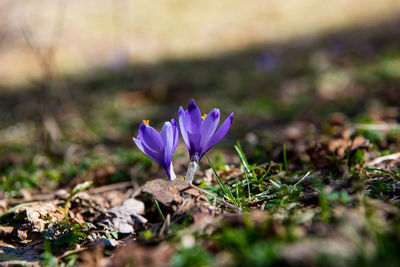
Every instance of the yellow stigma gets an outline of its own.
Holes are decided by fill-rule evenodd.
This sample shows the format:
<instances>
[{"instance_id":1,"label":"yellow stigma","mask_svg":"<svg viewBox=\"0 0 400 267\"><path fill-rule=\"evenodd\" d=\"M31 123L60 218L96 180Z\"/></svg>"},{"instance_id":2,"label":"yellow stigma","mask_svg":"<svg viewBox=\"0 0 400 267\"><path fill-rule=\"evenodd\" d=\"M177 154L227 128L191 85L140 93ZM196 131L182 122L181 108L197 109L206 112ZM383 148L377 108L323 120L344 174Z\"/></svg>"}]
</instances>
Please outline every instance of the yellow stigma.
<instances>
[{"instance_id":1,"label":"yellow stigma","mask_svg":"<svg viewBox=\"0 0 400 267\"><path fill-rule=\"evenodd\" d=\"M204 113L201 118L204 120L207 115L208 114Z\"/></svg>"},{"instance_id":2,"label":"yellow stigma","mask_svg":"<svg viewBox=\"0 0 400 267\"><path fill-rule=\"evenodd\" d=\"M149 120L142 120L142 122L148 125L149 125Z\"/></svg>"}]
</instances>

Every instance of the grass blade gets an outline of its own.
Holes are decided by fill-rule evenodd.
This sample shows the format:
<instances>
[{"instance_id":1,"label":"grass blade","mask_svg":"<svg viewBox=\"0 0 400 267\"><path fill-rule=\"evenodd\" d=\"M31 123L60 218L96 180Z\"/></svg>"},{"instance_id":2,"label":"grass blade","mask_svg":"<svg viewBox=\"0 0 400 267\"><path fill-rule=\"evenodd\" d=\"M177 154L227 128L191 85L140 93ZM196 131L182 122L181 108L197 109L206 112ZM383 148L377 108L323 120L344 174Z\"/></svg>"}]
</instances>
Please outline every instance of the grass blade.
<instances>
[{"instance_id":1,"label":"grass blade","mask_svg":"<svg viewBox=\"0 0 400 267\"><path fill-rule=\"evenodd\" d=\"M288 175L289 172L288 164L287 160L286 149L286 144L283 144L283 161L285 170Z\"/></svg>"},{"instance_id":2,"label":"grass blade","mask_svg":"<svg viewBox=\"0 0 400 267\"><path fill-rule=\"evenodd\" d=\"M254 178L253 175L252 171L251 171L247 160L242 149L239 141L237 141L237 145L234 146L235 149L238 154L242 164L243 165L245 170L250 177L253 178Z\"/></svg>"},{"instance_id":3,"label":"grass blade","mask_svg":"<svg viewBox=\"0 0 400 267\"><path fill-rule=\"evenodd\" d=\"M165 218L162 212L157 200L153 197L152 198L152 199L155 204L160 215L165 222Z\"/></svg>"},{"instance_id":4,"label":"grass blade","mask_svg":"<svg viewBox=\"0 0 400 267\"><path fill-rule=\"evenodd\" d=\"M237 205L237 202L232 193L229 189L222 181L218 175L215 169L211 163L207 155L206 156L207 160L214 173L214 174L221 189L228 198L230 200L236 205Z\"/></svg>"},{"instance_id":5,"label":"grass blade","mask_svg":"<svg viewBox=\"0 0 400 267\"><path fill-rule=\"evenodd\" d=\"M20 208L23 208L31 205L38 202L39 201L34 201L36 202L30 202L19 204L15 206L0 214L0 218L1 218Z\"/></svg>"}]
</instances>

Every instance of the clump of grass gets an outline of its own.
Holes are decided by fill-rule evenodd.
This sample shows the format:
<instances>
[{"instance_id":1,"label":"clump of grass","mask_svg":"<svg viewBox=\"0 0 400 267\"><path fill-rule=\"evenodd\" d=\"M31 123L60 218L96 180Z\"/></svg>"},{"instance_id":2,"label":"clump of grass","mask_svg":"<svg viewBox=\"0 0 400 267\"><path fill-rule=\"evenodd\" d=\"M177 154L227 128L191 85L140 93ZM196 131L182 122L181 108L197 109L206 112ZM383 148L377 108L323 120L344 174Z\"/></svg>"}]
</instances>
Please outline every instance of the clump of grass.
<instances>
[{"instance_id":1,"label":"clump of grass","mask_svg":"<svg viewBox=\"0 0 400 267\"><path fill-rule=\"evenodd\" d=\"M63 248L67 248L70 250L75 249L77 245L81 242L87 237L88 229L85 224L73 223L67 220L61 220L63 221L58 221L54 223L43 232L43 237L42 237L45 242L45 246L48 246L49 250L54 252Z\"/></svg>"},{"instance_id":2,"label":"clump of grass","mask_svg":"<svg viewBox=\"0 0 400 267\"><path fill-rule=\"evenodd\" d=\"M203 185L203 188L219 193L223 198L235 205L247 210L252 206L263 205L263 207L269 207L279 205L287 205L292 201L297 201L301 193L301 183L310 173L297 172L289 173L287 162L278 166L273 167L272 162L265 168L255 165L257 164L250 165L239 142L234 147L240 159L241 163L242 175L237 176L224 181L220 178L209 158L207 157L208 162L213 171L218 184L218 188ZM287 184L286 179L282 179L278 174L282 173L282 168L286 169L285 175L296 180L294 184Z\"/></svg>"},{"instance_id":3,"label":"clump of grass","mask_svg":"<svg viewBox=\"0 0 400 267\"><path fill-rule=\"evenodd\" d=\"M217 180L218 184L220 188L223 193L223 197L228 199L230 201L236 205L240 204L236 201L236 199L233 195L229 188L224 184L217 173L215 169L211 163L207 155L206 156L208 161L212 169Z\"/></svg>"}]
</instances>

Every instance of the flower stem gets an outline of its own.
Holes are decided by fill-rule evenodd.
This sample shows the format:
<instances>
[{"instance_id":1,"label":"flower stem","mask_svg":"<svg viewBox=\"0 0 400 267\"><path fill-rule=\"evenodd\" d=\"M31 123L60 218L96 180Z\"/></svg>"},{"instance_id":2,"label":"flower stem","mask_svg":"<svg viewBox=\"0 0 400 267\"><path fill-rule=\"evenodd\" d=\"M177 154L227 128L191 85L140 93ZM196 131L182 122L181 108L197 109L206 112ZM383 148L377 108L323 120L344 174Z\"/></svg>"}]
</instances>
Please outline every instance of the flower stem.
<instances>
[{"instance_id":1,"label":"flower stem","mask_svg":"<svg viewBox=\"0 0 400 267\"><path fill-rule=\"evenodd\" d=\"M170 180L174 180L176 177L176 175L173 168L172 162L171 161L170 170L170 178L169 176Z\"/></svg>"},{"instance_id":2,"label":"flower stem","mask_svg":"<svg viewBox=\"0 0 400 267\"><path fill-rule=\"evenodd\" d=\"M191 162L189 163L187 172L186 177L186 181L190 183L193 181L194 175L196 171L198 165L198 161L194 160L193 161L189 161Z\"/></svg>"}]
</instances>

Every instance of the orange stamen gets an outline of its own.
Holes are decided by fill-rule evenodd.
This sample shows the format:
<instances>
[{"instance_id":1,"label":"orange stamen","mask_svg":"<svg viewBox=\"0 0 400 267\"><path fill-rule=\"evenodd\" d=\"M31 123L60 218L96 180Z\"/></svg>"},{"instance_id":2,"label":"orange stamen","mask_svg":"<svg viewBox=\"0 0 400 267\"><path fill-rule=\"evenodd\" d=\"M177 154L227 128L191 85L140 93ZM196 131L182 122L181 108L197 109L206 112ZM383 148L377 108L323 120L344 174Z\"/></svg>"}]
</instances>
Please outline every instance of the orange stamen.
<instances>
[{"instance_id":1,"label":"orange stamen","mask_svg":"<svg viewBox=\"0 0 400 267\"><path fill-rule=\"evenodd\" d=\"M201 118L204 120L207 115L205 112L204 114Z\"/></svg>"},{"instance_id":2,"label":"orange stamen","mask_svg":"<svg viewBox=\"0 0 400 267\"><path fill-rule=\"evenodd\" d=\"M148 125L149 125L149 120L142 120L142 122Z\"/></svg>"}]
</instances>

